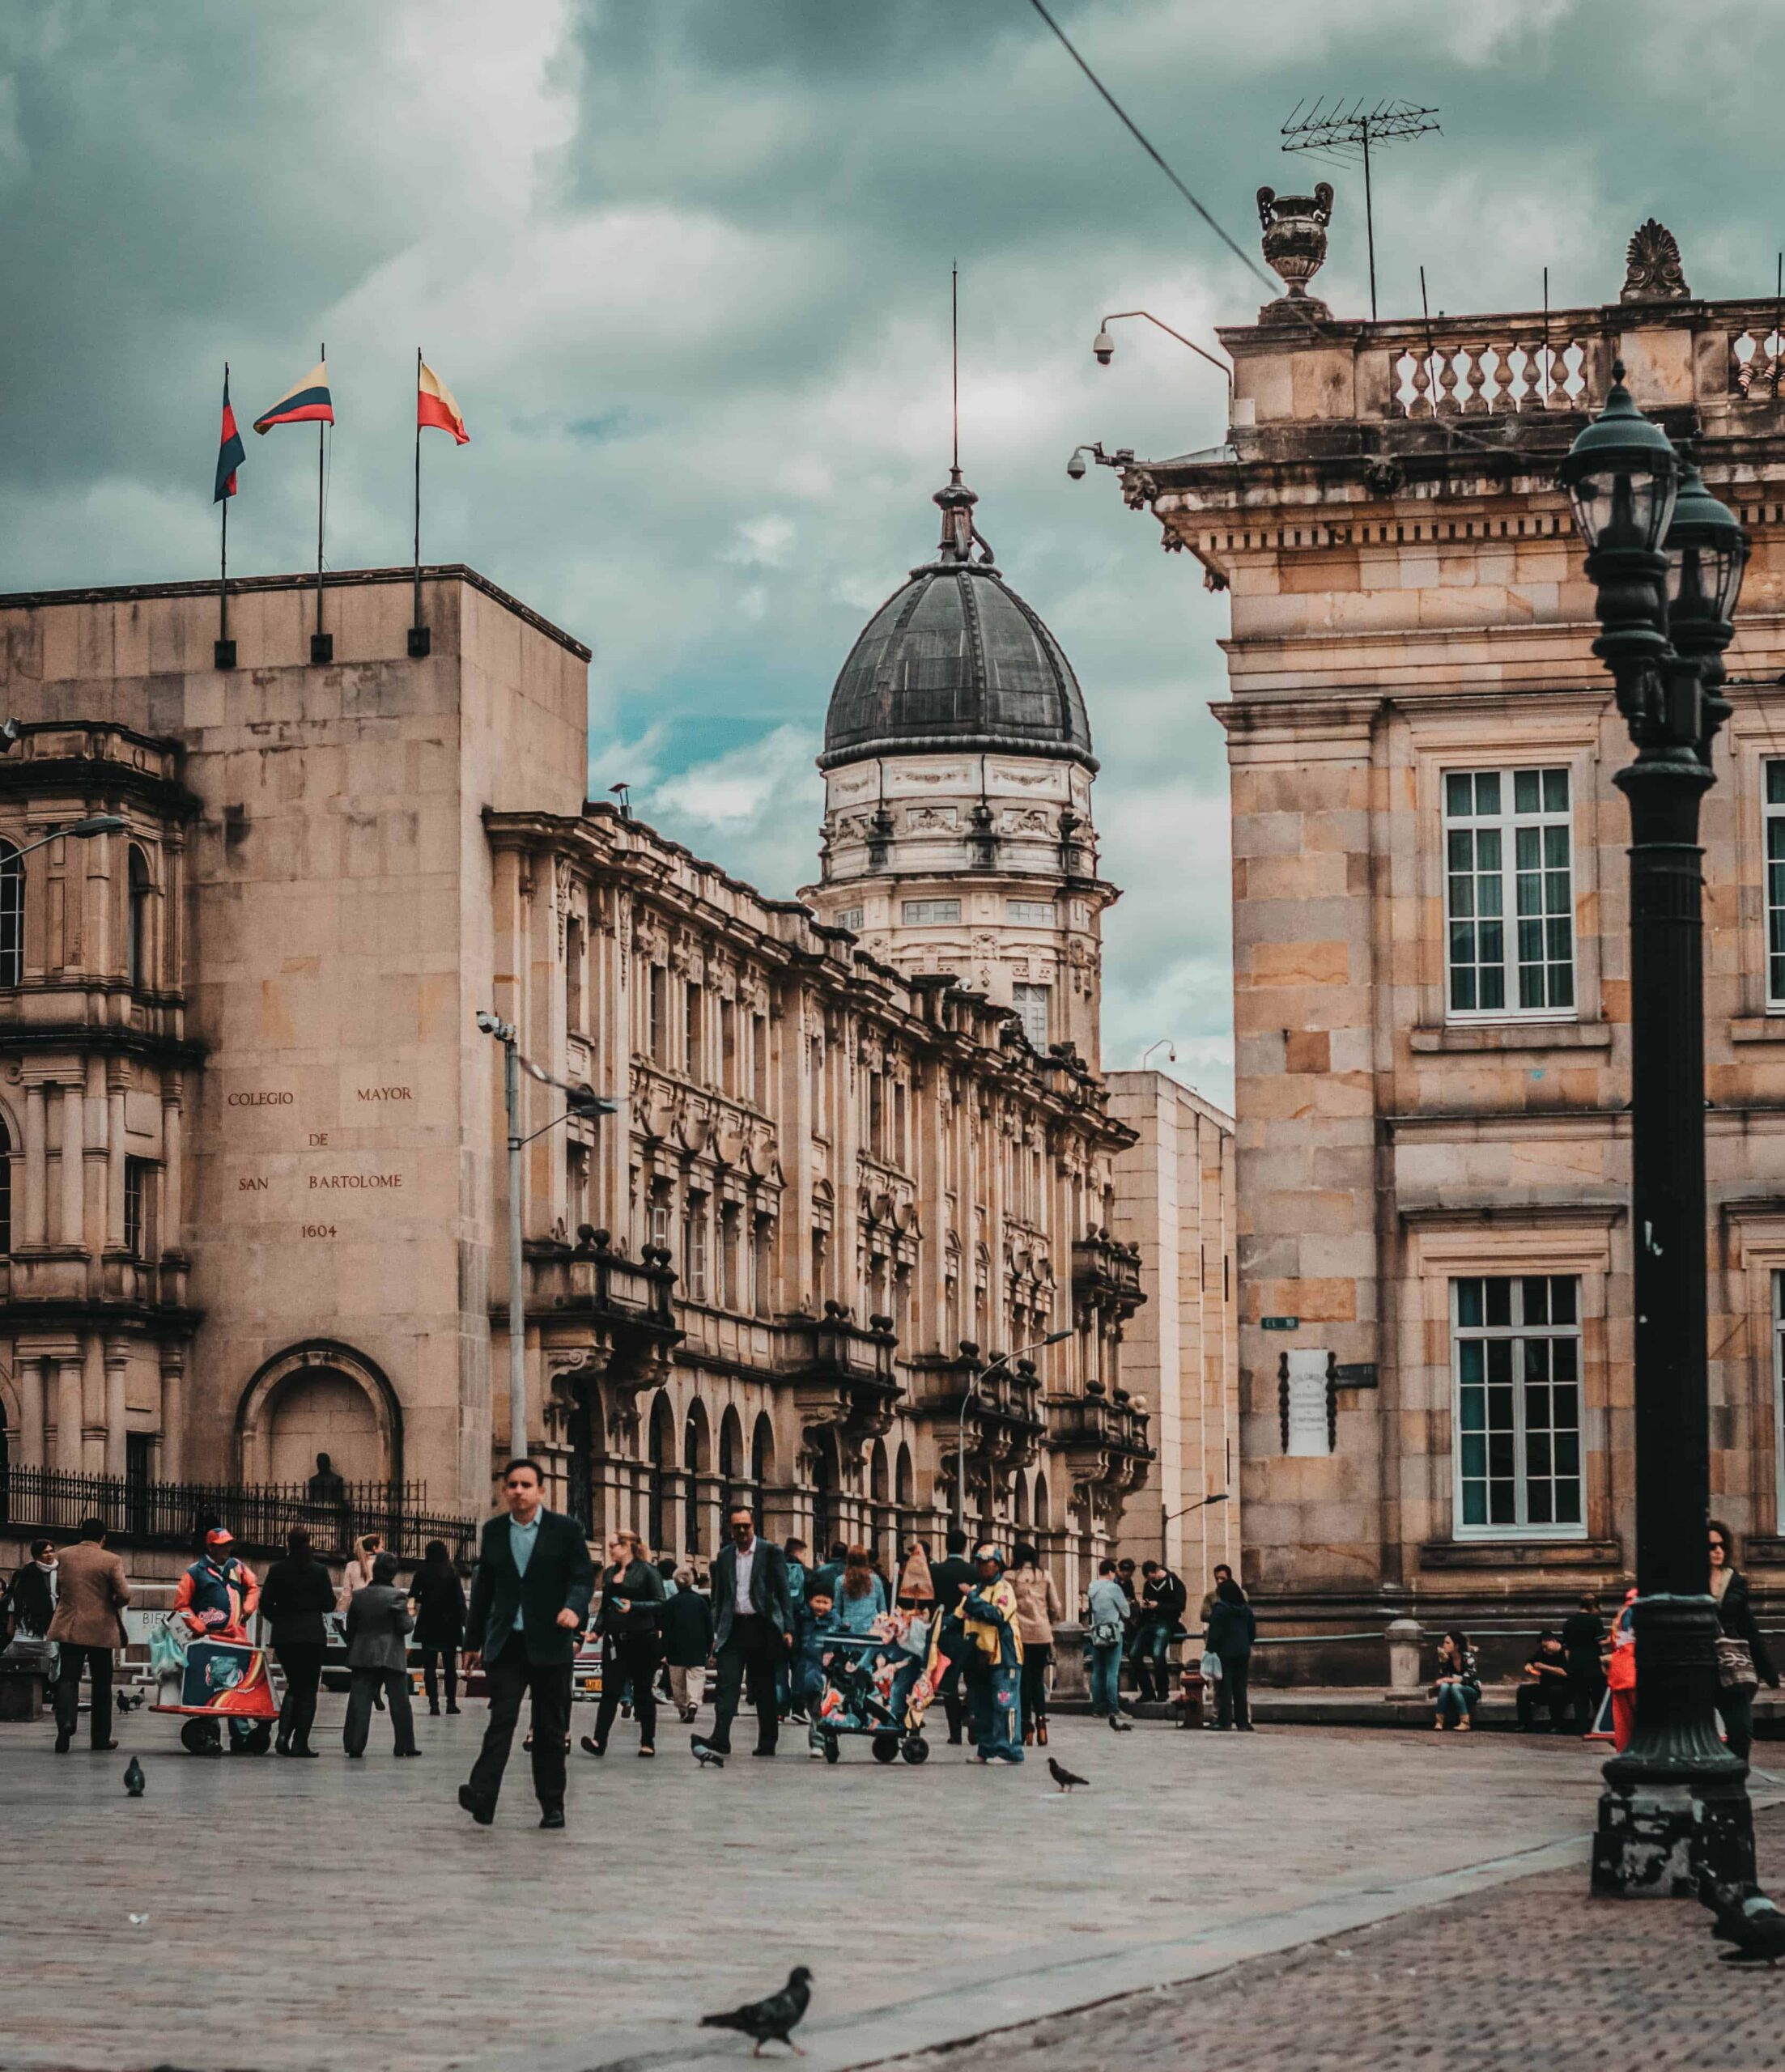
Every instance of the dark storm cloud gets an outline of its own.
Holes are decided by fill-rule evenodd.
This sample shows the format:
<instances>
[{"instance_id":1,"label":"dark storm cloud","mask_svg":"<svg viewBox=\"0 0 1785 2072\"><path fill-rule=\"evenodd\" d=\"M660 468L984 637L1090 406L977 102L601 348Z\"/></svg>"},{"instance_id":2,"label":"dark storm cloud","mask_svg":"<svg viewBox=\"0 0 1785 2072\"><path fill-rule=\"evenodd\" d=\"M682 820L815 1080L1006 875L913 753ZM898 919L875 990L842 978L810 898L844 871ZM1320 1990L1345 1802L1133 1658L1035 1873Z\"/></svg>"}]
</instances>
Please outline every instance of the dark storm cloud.
<instances>
[{"instance_id":1,"label":"dark storm cloud","mask_svg":"<svg viewBox=\"0 0 1785 2072\"><path fill-rule=\"evenodd\" d=\"M1220 380L1168 341L1129 325L1108 372L1090 364L1087 338L1103 310L1145 306L1200 338L1254 312L1261 294L1128 141L1023 0L446 0L143 6L133 0L45 0L0 15L1 526L7 587L193 575L209 565L218 376L227 354L244 421L303 372L325 336L341 417L330 478L330 558L342 566L406 554L411 354L422 341L469 413L472 446L429 448L427 551L469 559L596 646L593 787L631 776L639 805L708 853L783 893L814 868L818 790L810 764L831 680L867 613L932 546L948 435L947 269L962 263L963 458L1002 567L1060 635L1084 683L1103 770L1096 798L1107 872L1128 890L1108 920L1106 1024L1112 1064L1170 1034L1190 1072L1219 1091L1227 1040L1224 754L1206 703L1221 694L1226 609L1098 473L1073 487L1063 461L1079 439L1181 452L1220 437ZM1651 212L1677 230L1698 292L1766 293L1773 285L1772 138L1785 10L1645 0L1613 11L1585 1L1277 0L1267 10L1184 0L1059 0L1068 30L1196 192L1250 250L1255 188L1332 178L1340 199L1322 291L1344 314L1368 308L1357 176L1281 157L1276 130L1297 99L1322 88L1439 102L1445 131L1379 163L1378 246L1383 313L1416 309L1422 261L1438 308L1532 307L1547 262L1556 306L1615 297L1629 230ZM303 564L313 449L301 434L250 442L231 537L243 569Z\"/></svg>"}]
</instances>

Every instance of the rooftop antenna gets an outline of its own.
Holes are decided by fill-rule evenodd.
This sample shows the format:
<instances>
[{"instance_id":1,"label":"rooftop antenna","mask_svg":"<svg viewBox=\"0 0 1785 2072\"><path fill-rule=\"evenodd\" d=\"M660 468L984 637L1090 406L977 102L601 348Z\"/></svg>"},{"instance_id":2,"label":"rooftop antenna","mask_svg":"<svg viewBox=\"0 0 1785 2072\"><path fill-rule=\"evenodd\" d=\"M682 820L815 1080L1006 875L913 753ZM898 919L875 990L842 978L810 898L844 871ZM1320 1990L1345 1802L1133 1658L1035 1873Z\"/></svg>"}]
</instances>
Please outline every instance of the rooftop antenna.
<instances>
[{"instance_id":1,"label":"rooftop antenna","mask_svg":"<svg viewBox=\"0 0 1785 2072\"><path fill-rule=\"evenodd\" d=\"M959 479L958 333L958 268L957 260L951 269L952 477L957 482Z\"/></svg>"},{"instance_id":2,"label":"rooftop antenna","mask_svg":"<svg viewBox=\"0 0 1785 2072\"><path fill-rule=\"evenodd\" d=\"M1285 152L1310 151L1340 163L1361 157L1364 177L1372 322L1377 318L1377 287L1374 243L1371 148L1441 130L1436 107L1416 107L1404 100L1383 100L1366 110L1361 98L1347 108L1341 98L1328 106L1324 95L1304 116L1305 100L1298 103L1281 130Z\"/></svg>"}]
</instances>

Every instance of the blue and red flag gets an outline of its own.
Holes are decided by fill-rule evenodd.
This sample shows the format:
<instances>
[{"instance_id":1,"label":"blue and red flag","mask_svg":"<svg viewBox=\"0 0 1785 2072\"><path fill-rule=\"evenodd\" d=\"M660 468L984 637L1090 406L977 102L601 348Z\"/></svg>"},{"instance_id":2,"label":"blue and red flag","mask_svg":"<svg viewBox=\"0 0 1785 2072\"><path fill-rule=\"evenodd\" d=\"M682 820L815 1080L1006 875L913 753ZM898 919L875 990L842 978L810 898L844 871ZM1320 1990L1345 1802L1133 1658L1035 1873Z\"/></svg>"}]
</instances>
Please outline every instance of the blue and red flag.
<instances>
[{"instance_id":1,"label":"blue and red flag","mask_svg":"<svg viewBox=\"0 0 1785 2072\"><path fill-rule=\"evenodd\" d=\"M283 394L268 412L255 420L253 427L257 433L263 435L278 425L310 422L335 422L325 360L321 362L295 385Z\"/></svg>"},{"instance_id":2,"label":"blue and red flag","mask_svg":"<svg viewBox=\"0 0 1785 2072\"><path fill-rule=\"evenodd\" d=\"M245 457L245 449L239 433L230 400L228 367L226 362L223 400L220 441L217 461L213 502L221 501L237 494L236 471Z\"/></svg>"}]
</instances>

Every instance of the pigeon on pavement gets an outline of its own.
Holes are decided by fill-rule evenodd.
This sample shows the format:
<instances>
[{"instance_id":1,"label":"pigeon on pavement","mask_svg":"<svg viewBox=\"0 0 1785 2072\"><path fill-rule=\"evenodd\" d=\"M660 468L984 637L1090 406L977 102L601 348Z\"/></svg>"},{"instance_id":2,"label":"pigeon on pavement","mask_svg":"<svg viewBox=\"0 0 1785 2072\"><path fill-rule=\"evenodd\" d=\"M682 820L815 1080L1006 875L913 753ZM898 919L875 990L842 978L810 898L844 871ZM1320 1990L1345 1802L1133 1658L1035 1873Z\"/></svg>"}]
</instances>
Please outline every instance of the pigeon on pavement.
<instances>
[{"instance_id":1,"label":"pigeon on pavement","mask_svg":"<svg viewBox=\"0 0 1785 2072\"><path fill-rule=\"evenodd\" d=\"M1049 1773L1062 1793L1069 1793L1076 1786L1088 1786L1088 1780L1076 1775L1065 1768L1056 1760L1049 1756L1048 1766Z\"/></svg>"},{"instance_id":2,"label":"pigeon on pavement","mask_svg":"<svg viewBox=\"0 0 1785 2072\"><path fill-rule=\"evenodd\" d=\"M1108 1716L1109 1724L1112 1730L1117 1732L1133 1731L1132 1722L1123 1717L1120 1713L1111 1712Z\"/></svg>"},{"instance_id":3,"label":"pigeon on pavement","mask_svg":"<svg viewBox=\"0 0 1785 2072\"><path fill-rule=\"evenodd\" d=\"M123 1774L123 1781L127 1794L135 1798L143 1795L146 1781L144 1773L136 1756L133 1755Z\"/></svg>"},{"instance_id":4,"label":"pigeon on pavement","mask_svg":"<svg viewBox=\"0 0 1785 2072\"><path fill-rule=\"evenodd\" d=\"M812 1972L802 1964L793 1968L784 1989L761 2000L745 2004L732 2010L702 2017L701 2026L736 2030L754 2039L753 2057L761 2056L763 2042L772 2039L786 2044L796 2054L805 2055L802 2047L793 2042L791 2032L805 2015L810 2002Z\"/></svg>"},{"instance_id":5,"label":"pigeon on pavement","mask_svg":"<svg viewBox=\"0 0 1785 2072\"><path fill-rule=\"evenodd\" d=\"M1706 1879L1701 1887L1700 1898L1718 1916L1712 1938L1736 1946L1722 1955L1723 1963L1774 1966L1785 1955L1785 1914L1756 1887L1729 1885Z\"/></svg>"},{"instance_id":6,"label":"pigeon on pavement","mask_svg":"<svg viewBox=\"0 0 1785 2072\"><path fill-rule=\"evenodd\" d=\"M721 1768L725 1766L725 1756L704 1741L696 1738L691 1742L691 1751L698 1764L703 1767L710 1766Z\"/></svg>"}]
</instances>

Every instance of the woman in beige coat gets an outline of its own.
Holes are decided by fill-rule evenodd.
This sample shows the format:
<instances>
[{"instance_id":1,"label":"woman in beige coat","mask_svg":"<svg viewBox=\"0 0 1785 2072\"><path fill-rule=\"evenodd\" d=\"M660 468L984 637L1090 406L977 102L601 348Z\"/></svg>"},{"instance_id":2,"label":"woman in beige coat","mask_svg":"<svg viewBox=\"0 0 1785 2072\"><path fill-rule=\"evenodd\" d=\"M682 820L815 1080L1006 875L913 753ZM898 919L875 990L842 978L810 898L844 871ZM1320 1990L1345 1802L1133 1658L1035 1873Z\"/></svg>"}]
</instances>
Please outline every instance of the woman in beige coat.
<instances>
[{"instance_id":1,"label":"woman in beige coat","mask_svg":"<svg viewBox=\"0 0 1785 2072\"><path fill-rule=\"evenodd\" d=\"M1042 1566L1038 1550L1032 1545L1019 1542L1014 1549L1013 1564L1006 1576L1017 1596L1018 1633L1022 1642L1022 1701L1024 1745L1048 1744L1047 1709L1049 1673L1052 1663L1054 1625L1063 1616L1062 1601L1051 1574Z\"/></svg>"}]
</instances>

